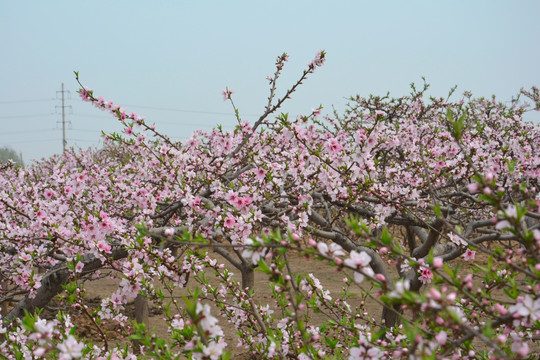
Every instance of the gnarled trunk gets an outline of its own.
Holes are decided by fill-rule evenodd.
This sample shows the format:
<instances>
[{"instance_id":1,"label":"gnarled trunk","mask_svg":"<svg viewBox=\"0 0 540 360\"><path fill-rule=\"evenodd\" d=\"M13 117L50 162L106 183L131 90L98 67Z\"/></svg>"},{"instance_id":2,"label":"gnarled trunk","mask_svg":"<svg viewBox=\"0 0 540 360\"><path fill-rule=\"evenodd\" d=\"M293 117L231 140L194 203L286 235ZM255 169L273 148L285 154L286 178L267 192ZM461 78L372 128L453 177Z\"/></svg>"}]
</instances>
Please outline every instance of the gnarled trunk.
<instances>
[{"instance_id":1,"label":"gnarled trunk","mask_svg":"<svg viewBox=\"0 0 540 360\"><path fill-rule=\"evenodd\" d=\"M246 264L239 270L241 270L242 280L242 289L244 289L248 288L251 290L255 289L254 288L254 270L251 264Z\"/></svg>"},{"instance_id":2,"label":"gnarled trunk","mask_svg":"<svg viewBox=\"0 0 540 360\"><path fill-rule=\"evenodd\" d=\"M9 324L16 318L23 318L25 310L31 313L35 312L35 308L43 308L49 303L51 299L57 295L63 290L62 285L68 283L72 270L68 269L65 263L59 263L47 272L43 277L41 281L41 287L36 292L35 297L31 298L28 295L18 303L3 319L4 326ZM82 261L84 265L83 272L88 272L96 270L103 266L102 260L90 254L83 257ZM128 254L124 248L120 247L113 250L109 257L115 260L125 258Z\"/></svg>"}]
</instances>

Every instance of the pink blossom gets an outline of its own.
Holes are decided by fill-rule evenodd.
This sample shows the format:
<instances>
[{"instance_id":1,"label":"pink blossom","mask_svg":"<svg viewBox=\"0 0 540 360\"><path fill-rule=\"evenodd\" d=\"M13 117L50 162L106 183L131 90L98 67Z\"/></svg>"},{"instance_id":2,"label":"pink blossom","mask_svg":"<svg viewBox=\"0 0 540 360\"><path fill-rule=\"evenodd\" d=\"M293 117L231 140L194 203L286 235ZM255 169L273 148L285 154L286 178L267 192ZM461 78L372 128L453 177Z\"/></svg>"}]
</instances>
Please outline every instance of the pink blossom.
<instances>
[{"instance_id":1,"label":"pink blossom","mask_svg":"<svg viewBox=\"0 0 540 360\"><path fill-rule=\"evenodd\" d=\"M466 261L472 260L476 259L475 258L476 251L470 250L472 249L467 249L463 255L463 256Z\"/></svg>"},{"instance_id":2,"label":"pink blossom","mask_svg":"<svg viewBox=\"0 0 540 360\"><path fill-rule=\"evenodd\" d=\"M350 257L344 260L345 265L349 266L349 267L358 269L354 273L354 278L356 283L361 283L364 279L364 275L371 277L375 275L372 269L368 267L371 261L371 258L364 250L359 253L354 250L350 252Z\"/></svg>"},{"instance_id":3,"label":"pink blossom","mask_svg":"<svg viewBox=\"0 0 540 360\"><path fill-rule=\"evenodd\" d=\"M518 297L516 304L508 308L509 312L514 313L514 317L530 317L531 321L535 321L540 320L540 298L533 299L529 294L524 296Z\"/></svg>"},{"instance_id":4,"label":"pink blossom","mask_svg":"<svg viewBox=\"0 0 540 360\"><path fill-rule=\"evenodd\" d=\"M199 324L203 330L208 332L211 337L218 335L222 335L223 333L221 329L218 325L218 319L211 315L211 307L207 304L201 304L199 301L196 306L196 312L200 317Z\"/></svg>"},{"instance_id":5,"label":"pink blossom","mask_svg":"<svg viewBox=\"0 0 540 360\"><path fill-rule=\"evenodd\" d=\"M46 321L48 320L38 318L38 319L35 323L35 327L38 332L46 338L48 338L52 336L54 329L54 322L52 321Z\"/></svg>"},{"instance_id":6,"label":"pink blossom","mask_svg":"<svg viewBox=\"0 0 540 360\"><path fill-rule=\"evenodd\" d=\"M337 153L343 149L343 147L335 138L331 138L333 139L328 140L326 144L327 149L332 152L335 153Z\"/></svg>"},{"instance_id":7,"label":"pink blossom","mask_svg":"<svg viewBox=\"0 0 540 360\"><path fill-rule=\"evenodd\" d=\"M433 274L431 270L428 268L422 268L420 272L420 275L419 279L423 284L427 284L431 282L433 278Z\"/></svg>"},{"instance_id":8,"label":"pink blossom","mask_svg":"<svg viewBox=\"0 0 540 360\"><path fill-rule=\"evenodd\" d=\"M223 99L225 101L231 98L231 95L235 92L227 87L226 89L222 91Z\"/></svg>"},{"instance_id":9,"label":"pink blossom","mask_svg":"<svg viewBox=\"0 0 540 360\"><path fill-rule=\"evenodd\" d=\"M97 247L100 250L106 253L110 253L111 251L111 246L104 241L102 240L98 242Z\"/></svg>"},{"instance_id":10,"label":"pink blossom","mask_svg":"<svg viewBox=\"0 0 540 360\"><path fill-rule=\"evenodd\" d=\"M82 351L84 348L84 344L78 342L72 335L68 335L67 339L65 339L62 343L57 345L57 347L60 352L60 358L68 360L73 359L80 358L82 355Z\"/></svg>"},{"instance_id":11,"label":"pink blossom","mask_svg":"<svg viewBox=\"0 0 540 360\"><path fill-rule=\"evenodd\" d=\"M324 242L320 242L316 245L320 253L325 256L331 257L344 256L345 254L341 246L333 242L328 245Z\"/></svg>"},{"instance_id":12,"label":"pink blossom","mask_svg":"<svg viewBox=\"0 0 540 360\"><path fill-rule=\"evenodd\" d=\"M511 218L517 218L517 209L515 205L508 205L506 209L505 210L506 216L510 217Z\"/></svg>"},{"instance_id":13,"label":"pink blossom","mask_svg":"<svg viewBox=\"0 0 540 360\"><path fill-rule=\"evenodd\" d=\"M184 321L180 316L180 315L177 314L171 322L170 325L172 329L182 330L184 327L185 326Z\"/></svg>"},{"instance_id":14,"label":"pink blossom","mask_svg":"<svg viewBox=\"0 0 540 360\"><path fill-rule=\"evenodd\" d=\"M350 257L344 261L346 265L352 267L352 268L365 267L369 265L371 261L371 258L365 251L357 252L354 250L350 252Z\"/></svg>"},{"instance_id":15,"label":"pink blossom","mask_svg":"<svg viewBox=\"0 0 540 360\"><path fill-rule=\"evenodd\" d=\"M253 240L254 239L248 238L244 240L244 249L242 253L243 258L251 260L252 264L255 265L265 256L266 250L264 247L254 247L255 244Z\"/></svg>"},{"instance_id":16,"label":"pink blossom","mask_svg":"<svg viewBox=\"0 0 540 360\"><path fill-rule=\"evenodd\" d=\"M407 291L409 290L410 286L410 281L408 280L397 280L395 284L395 289L390 292L389 297L394 298L398 298Z\"/></svg>"},{"instance_id":17,"label":"pink blossom","mask_svg":"<svg viewBox=\"0 0 540 360\"><path fill-rule=\"evenodd\" d=\"M233 215L229 213L226 219L225 218L224 226L227 228L232 228L237 224L236 219Z\"/></svg>"},{"instance_id":18,"label":"pink blossom","mask_svg":"<svg viewBox=\"0 0 540 360\"><path fill-rule=\"evenodd\" d=\"M174 229L172 228L168 228L164 230L164 235L169 238L173 238L172 237L174 234Z\"/></svg>"},{"instance_id":19,"label":"pink blossom","mask_svg":"<svg viewBox=\"0 0 540 360\"><path fill-rule=\"evenodd\" d=\"M34 356L39 357L37 358L42 358L46 351L46 349L42 347L37 347L33 352Z\"/></svg>"},{"instance_id":20,"label":"pink blossom","mask_svg":"<svg viewBox=\"0 0 540 360\"><path fill-rule=\"evenodd\" d=\"M466 246L467 244L467 242L459 235L457 235L453 233L448 233L448 235L447 235L451 242L459 246Z\"/></svg>"},{"instance_id":21,"label":"pink blossom","mask_svg":"<svg viewBox=\"0 0 540 360\"><path fill-rule=\"evenodd\" d=\"M38 210L36 214L37 218L42 221L44 221L46 217L45 212L41 211L43 210Z\"/></svg>"},{"instance_id":22,"label":"pink blossom","mask_svg":"<svg viewBox=\"0 0 540 360\"><path fill-rule=\"evenodd\" d=\"M442 300L442 296L441 292L437 290L438 289L432 287L430 290L430 294L431 298L435 300L436 301L440 301Z\"/></svg>"},{"instance_id":23,"label":"pink blossom","mask_svg":"<svg viewBox=\"0 0 540 360\"><path fill-rule=\"evenodd\" d=\"M506 229L508 228L512 228L512 226L508 220L501 220L503 221L498 221L496 226L494 227L498 230Z\"/></svg>"},{"instance_id":24,"label":"pink blossom","mask_svg":"<svg viewBox=\"0 0 540 360\"><path fill-rule=\"evenodd\" d=\"M232 204L235 203L238 197L238 194L235 192L231 190L229 190L224 198Z\"/></svg>"},{"instance_id":25,"label":"pink blossom","mask_svg":"<svg viewBox=\"0 0 540 360\"><path fill-rule=\"evenodd\" d=\"M144 142L145 138L144 134L138 134L137 137L137 143L140 144Z\"/></svg>"},{"instance_id":26,"label":"pink blossom","mask_svg":"<svg viewBox=\"0 0 540 360\"><path fill-rule=\"evenodd\" d=\"M54 195L54 192L50 189L46 189L44 192L44 194L47 199L51 199Z\"/></svg>"},{"instance_id":27,"label":"pink blossom","mask_svg":"<svg viewBox=\"0 0 540 360\"><path fill-rule=\"evenodd\" d=\"M95 105L98 107L100 107L104 105L105 104L105 100L103 96L97 96L96 99L97 100Z\"/></svg>"},{"instance_id":28,"label":"pink blossom","mask_svg":"<svg viewBox=\"0 0 540 360\"><path fill-rule=\"evenodd\" d=\"M519 335L514 332L511 333L512 341L511 350L520 358L525 358L523 357L527 356L530 351L529 347L526 341L523 341L523 338Z\"/></svg>"},{"instance_id":29,"label":"pink blossom","mask_svg":"<svg viewBox=\"0 0 540 360\"><path fill-rule=\"evenodd\" d=\"M251 203L251 198L246 196L247 197L238 197L234 200L234 204L236 207L236 208L241 210Z\"/></svg>"},{"instance_id":30,"label":"pink blossom","mask_svg":"<svg viewBox=\"0 0 540 360\"><path fill-rule=\"evenodd\" d=\"M508 312L508 311L503 305L499 303L495 303L494 306L497 311L502 315L506 315Z\"/></svg>"},{"instance_id":31,"label":"pink blossom","mask_svg":"<svg viewBox=\"0 0 540 360\"><path fill-rule=\"evenodd\" d=\"M354 347L350 349L350 355L348 359L351 360L362 359L366 358L364 357L365 353L365 349L363 349L356 347Z\"/></svg>"},{"instance_id":32,"label":"pink blossom","mask_svg":"<svg viewBox=\"0 0 540 360\"><path fill-rule=\"evenodd\" d=\"M443 330L439 332L435 337L437 341L437 343L441 346L445 344L447 340L447 333Z\"/></svg>"},{"instance_id":33,"label":"pink blossom","mask_svg":"<svg viewBox=\"0 0 540 360\"><path fill-rule=\"evenodd\" d=\"M27 253L23 253L19 255L19 257L23 262L27 262L31 260L32 258L31 254Z\"/></svg>"},{"instance_id":34,"label":"pink blossom","mask_svg":"<svg viewBox=\"0 0 540 360\"><path fill-rule=\"evenodd\" d=\"M467 184L467 189L470 193L474 193L479 191L480 189L480 185L477 183L473 183L468 185Z\"/></svg>"},{"instance_id":35,"label":"pink blossom","mask_svg":"<svg viewBox=\"0 0 540 360\"><path fill-rule=\"evenodd\" d=\"M86 102L90 102L90 97L93 91L86 87L83 87L80 91L79 96L80 94L81 99Z\"/></svg>"},{"instance_id":36,"label":"pink blossom","mask_svg":"<svg viewBox=\"0 0 540 360\"><path fill-rule=\"evenodd\" d=\"M265 170L262 168L257 168L255 171L256 178L259 180L264 180L266 175L266 170Z\"/></svg>"},{"instance_id":37,"label":"pink blossom","mask_svg":"<svg viewBox=\"0 0 540 360\"><path fill-rule=\"evenodd\" d=\"M217 341L212 341L203 347L203 353L206 357L211 359L212 360L216 360L220 359L227 344L223 341L215 342Z\"/></svg>"},{"instance_id":38,"label":"pink blossom","mask_svg":"<svg viewBox=\"0 0 540 360\"><path fill-rule=\"evenodd\" d=\"M124 109L120 109L120 115L119 117L121 121L122 122L124 123L125 122L126 114L126 113Z\"/></svg>"},{"instance_id":39,"label":"pink blossom","mask_svg":"<svg viewBox=\"0 0 540 360\"><path fill-rule=\"evenodd\" d=\"M315 57L311 63L309 65L312 67L321 67L324 63L326 59L326 52L321 50L322 51L318 51Z\"/></svg>"}]
</instances>

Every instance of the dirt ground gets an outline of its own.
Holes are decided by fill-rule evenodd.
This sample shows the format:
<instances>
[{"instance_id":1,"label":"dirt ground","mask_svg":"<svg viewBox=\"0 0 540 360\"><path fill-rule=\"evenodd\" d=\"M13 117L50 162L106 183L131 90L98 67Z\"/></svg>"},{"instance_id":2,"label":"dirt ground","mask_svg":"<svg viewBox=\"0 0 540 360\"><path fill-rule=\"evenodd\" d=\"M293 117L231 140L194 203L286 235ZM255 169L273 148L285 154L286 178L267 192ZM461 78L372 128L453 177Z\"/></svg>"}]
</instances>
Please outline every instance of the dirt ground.
<instances>
[{"instance_id":1,"label":"dirt ground","mask_svg":"<svg viewBox=\"0 0 540 360\"><path fill-rule=\"evenodd\" d=\"M323 287L331 292L332 298L337 298L343 291L345 274L324 262L289 253L289 263L292 271L297 274L307 274L311 273L320 280ZM85 299L90 309L94 309L98 307L102 299L108 297L117 289L118 281L106 279L85 283L86 294ZM237 347L237 337L235 327L228 323L226 318L219 316L219 311L215 306L211 313L219 319L219 324L225 332L225 340L228 344L228 348L236 360L249 359L249 353L246 349ZM89 317L81 312L70 310L72 320L76 327L76 334L81 338L91 339L96 343L100 343L100 337L96 326L90 321ZM273 308L274 302L272 298L267 275L256 270L255 275L255 301L264 304L269 304ZM100 326L107 334L109 341L109 346L117 344L129 344L128 335L132 329L121 329L116 322L104 321ZM149 302L149 327L158 336L164 338L168 337L166 320L160 308ZM367 300L365 306L368 316L379 320L381 315L382 307L374 301ZM471 262L466 262L461 259L457 259L452 263L460 265L460 273L466 274L471 272L470 268ZM187 289L176 289L175 294L179 303L183 304L182 296L188 295ZM131 319L135 318L133 302L127 305L127 314ZM352 306L356 306L361 300L359 296L355 296L346 301ZM475 263L486 263L487 255L478 253ZM312 319L316 325L324 320L324 316L316 313ZM355 294L359 294L362 290L353 284L352 290ZM43 315L50 317L55 317L55 313L47 310ZM190 280L188 288L193 288L198 285L195 281ZM216 254L212 255L224 264L228 264ZM206 274L211 279L211 283L218 284L212 278L211 271ZM240 280L239 271L234 271L236 280ZM475 279L475 285L481 286L481 279ZM369 286L369 282L364 282L363 286ZM53 307L59 304L55 303L51 304ZM276 319L278 313L274 312Z\"/></svg>"},{"instance_id":2,"label":"dirt ground","mask_svg":"<svg viewBox=\"0 0 540 360\"><path fill-rule=\"evenodd\" d=\"M291 253L289 257L289 263L292 271L297 274L312 274L319 279L324 288L330 291L332 298L338 297L343 290L345 274L333 267L315 259L310 259ZM118 281L107 279L102 279L85 283L86 294L85 299L90 311L98 307L102 299L108 297L117 289ZM228 349L237 360L249 359L249 353L246 349L237 347L236 329L223 317L219 316L219 310L215 307L211 313L219 319L219 324L225 332L225 340L228 344ZM83 312L74 310L69 311L76 329L76 333L79 338L91 339L96 343L100 343L100 335L97 328ZM255 271L255 300L263 304L269 304L273 307L274 302L271 296L272 293L269 286L268 275L261 272ZM162 310L149 301L149 327L160 337L167 338L167 325ZM119 343L124 344L128 343L127 334L131 330L120 328L116 322L104 321L100 326L107 334L109 340L109 346ZM366 309L370 317L380 319L382 308L377 303L367 303ZM178 297L178 303L183 304L182 295L187 295L187 289L178 289L175 293ZM127 306L127 315L134 320L134 302ZM356 296L347 301L352 307L360 303L360 297ZM313 320L317 323L324 320L323 315L314 314ZM55 317L55 313L47 310L43 315L50 318ZM188 288L193 288L198 285L195 281L189 281ZM59 302L55 301L50 305L53 309L57 308ZM239 271L233 271L236 279L240 280ZM360 293L360 288L353 289L354 293ZM216 258L226 264L216 253ZM273 314L277 317L277 311Z\"/></svg>"}]
</instances>

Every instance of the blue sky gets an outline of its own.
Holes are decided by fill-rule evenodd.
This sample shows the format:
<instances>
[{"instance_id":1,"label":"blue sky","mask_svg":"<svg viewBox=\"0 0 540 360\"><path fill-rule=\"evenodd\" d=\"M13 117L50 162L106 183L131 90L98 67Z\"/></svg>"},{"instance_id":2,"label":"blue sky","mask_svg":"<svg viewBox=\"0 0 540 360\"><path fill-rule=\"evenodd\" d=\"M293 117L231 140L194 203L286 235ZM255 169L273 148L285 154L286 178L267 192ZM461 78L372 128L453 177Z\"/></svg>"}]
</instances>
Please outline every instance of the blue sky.
<instances>
[{"instance_id":1,"label":"blue sky","mask_svg":"<svg viewBox=\"0 0 540 360\"><path fill-rule=\"evenodd\" d=\"M120 127L113 118L79 100L73 70L79 71L83 83L101 95L143 115L174 139L185 139L197 128L210 129L219 123L229 129L236 123L231 106L222 100L221 91L227 86L235 91L234 98L244 120L254 121L263 110L268 92L266 77L274 72L274 62L277 55L286 52L291 56L279 84L280 93L290 86L319 49L327 50L327 61L295 94L283 110L293 115L305 113L322 104L325 112L344 111L348 96L371 94L401 96L409 93L411 81L420 84L422 75L431 84L430 95L445 96L453 85L458 85L458 94L468 89L476 96L496 96L502 101L508 101L523 87L540 86L540 1L264 1L260 0L242 1L19 1L0 0L0 146L6 145L23 154L25 161L62 152L62 139L59 91L63 82L70 92L67 137L69 146L100 146L100 131L118 131ZM529 116L532 121L540 118L537 113Z\"/></svg>"}]
</instances>

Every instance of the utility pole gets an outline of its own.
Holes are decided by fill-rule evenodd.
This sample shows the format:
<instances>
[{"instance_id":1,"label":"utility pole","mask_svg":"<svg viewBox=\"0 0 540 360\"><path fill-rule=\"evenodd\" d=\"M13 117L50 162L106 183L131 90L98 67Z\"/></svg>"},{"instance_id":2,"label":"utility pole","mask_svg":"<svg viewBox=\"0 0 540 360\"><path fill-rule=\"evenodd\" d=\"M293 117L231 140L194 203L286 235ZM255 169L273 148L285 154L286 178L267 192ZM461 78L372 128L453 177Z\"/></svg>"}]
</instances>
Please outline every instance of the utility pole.
<instances>
[{"instance_id":1,"label":"utility pole","mask_svg":"<svg viewBox=\"0 0 540 360\"><path fill-rule=\"evenodd\" d=\"M62 83L61 87L61 91L56 91L58 92L56 93L61 92L61 96L62 106L61 104L62 112L62 125L63 137L62 141L63 147L63 152L65 152L67 143L66 136L66 129L65 110L66 106L65 105L65 97L64 95L66 91L64 89L64 83ZM69 107L71 110L71 105Z\"/></svg>"},{"instance_id":2,"label":"utility pole","mask_svg":"<svg viewBox=\"0 0 540 360\"><path fill-rule=\"evenodd\" d=\"M61 89L62 95L62 121L63 139L63 152L65 152L66 142L65 122L65 112L64 93L64 83L62 83L62 91Z\"/></svg>"}]
</instances>

